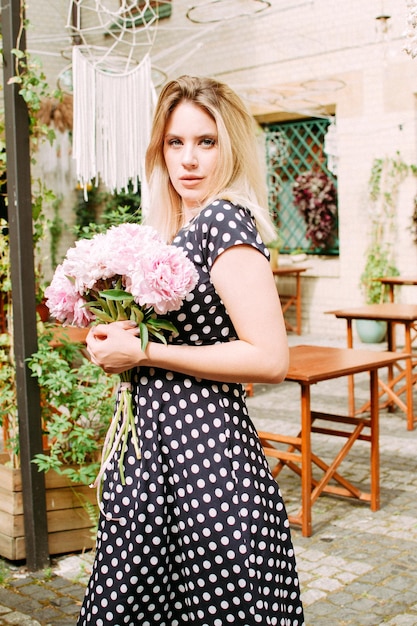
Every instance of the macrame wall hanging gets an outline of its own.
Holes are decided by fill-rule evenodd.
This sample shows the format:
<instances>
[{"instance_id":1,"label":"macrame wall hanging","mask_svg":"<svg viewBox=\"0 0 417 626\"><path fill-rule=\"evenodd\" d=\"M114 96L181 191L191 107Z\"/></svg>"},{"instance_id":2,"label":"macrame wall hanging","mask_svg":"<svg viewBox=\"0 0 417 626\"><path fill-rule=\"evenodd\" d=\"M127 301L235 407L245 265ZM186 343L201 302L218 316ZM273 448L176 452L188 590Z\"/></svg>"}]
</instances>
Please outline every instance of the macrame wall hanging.
<instances>
[{"instance_id":1,"label":"macrame wall hanging","mask_svg":"<svg viewBox=\"0 0 417 626\"><path fill-rule=\"evenodd\" d=\"M73 142L73 154L76 164L76 173L78 181L84 188L93 180L99 180L111 190L119 191L127 188L130 182L137 189L137 181L143 179L143 167L145 151L149 141L151 120L154 102L149 55L146 55L139 65L125 74L115 74L109 73L92 63L76 45L73 51L74 119Z\"/></svg>"},{"instance_id":2,"label":"macrame wall hanging","mask_svg":"<svg viewBox=\"0 0 417 626\"><path fill-rule=\"evenodd\" d=\"M156 97L151 75L150 51L154 40L161 6L170 5L170 1L158 2L151 0L71 0L67 25L70 30L74 43L72 57L74 112L73 143L73 154L76 165L76 177L85 191L90 183L99 181L109 189L119 192L131 186L136 192L139 182L144 182L144 163L145 151L149 141L151 122Z\"/></svg>"}]
</instances>

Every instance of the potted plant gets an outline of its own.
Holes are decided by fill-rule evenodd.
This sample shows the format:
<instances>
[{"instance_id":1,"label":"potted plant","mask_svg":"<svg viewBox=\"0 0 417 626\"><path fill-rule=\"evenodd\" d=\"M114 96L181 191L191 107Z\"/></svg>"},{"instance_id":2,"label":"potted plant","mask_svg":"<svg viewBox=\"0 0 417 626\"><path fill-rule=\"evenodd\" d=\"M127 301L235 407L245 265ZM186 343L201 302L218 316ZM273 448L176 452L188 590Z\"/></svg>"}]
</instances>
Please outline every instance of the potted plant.
<instances>
[{"instance_id":1,"label":"potted plant","mask_svg":"<svg viewBox=\"0 0 417 626\"><path fill-rule=\"evenodd\" d=\"M387 301L388 297L385 287L378 279L387 276L395 276L400 274L395 262L394 255L394 246L396 231L396 212L399 188L402 182L410 172L416 174L416 168L405 163L398 152L395 157L378 158L374 159L368 184L370 215L370 238L366 253L365 266L360 277L360 286L364 296L366 304L377 304ZM386 323L373 320L357 320L356 327L361 340L366 343L376 343L383 340L386 334Z\"/></svg>"},{"instance_id":2,"label":"potted plant","mask_svg":"<svg viewBox=\"0 0 417 626\"><path fill-rule=\"evenodd\" d=\"M360 282L365 298L365 304L378 304L387 301L387 295L385 285L378 281L378 279L387 276L395 276L400 274L392 259L390 254L390 250L378 241L377 235L374 240L367 250L367 255L365 267L361 275ZM387 322L375 320L356 320L356 328L360 338L363 343L378 343L384 340L387 330Z\"/></svg>"},{"instance_id":3,"label":"potted plant","mask_svg":"<svg viewBox=\"0 0 417 626\"><path fill-rule=\"evenodd\" d=\"M267 243L267 247L270 255L270 262L272 270L277 269L279 262L279 255L282 245L282 241L278 234L276 238Z\"/></svg>"},{"instance_id":4,"label":"potted plant","mask_svg":"<svg viewBox=\"0 0 417 626\"><path fill-rule=\"evenodd\" d=\"M99 466L102 443L113 413L115 378L105 374L85 357L83 344L73 342L66 334L65 328L40 324L38 350L28 361L33 375L38 378L41 396L44 439L44 452L33 459L40 471L45 471L49 551L53 554L93 547L94 542L96 493L88 486L96 476ZM3 446L5 453L0 458L0 554L11 561L25 558L21 476L19 466L19 439L18 435L13 363L11 357L10 343L2 333L1 359L0 418L3 428Z\"/></svg>"}]
</instances>

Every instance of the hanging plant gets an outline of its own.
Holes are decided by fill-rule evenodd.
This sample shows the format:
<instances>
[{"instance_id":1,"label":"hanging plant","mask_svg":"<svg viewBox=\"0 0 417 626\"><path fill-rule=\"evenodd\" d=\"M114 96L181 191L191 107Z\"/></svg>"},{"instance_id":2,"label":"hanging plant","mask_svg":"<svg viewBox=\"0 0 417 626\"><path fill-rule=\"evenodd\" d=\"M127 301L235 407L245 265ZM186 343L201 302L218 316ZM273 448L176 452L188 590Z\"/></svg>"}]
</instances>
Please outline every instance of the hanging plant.
<instances>
[{"instance_id":1,"label":"hanging plant","mask_svg":"<svg viewBox=\"0 0 417 626\"><path fill-rule=\"evenodd\" d=\"M360 278L360 286L364 294L366 304L375 304L387 301L388 296L384 285L376 279L386 276L395 276L400 274L395 262L395 247L397 231L397 212L400 186L408 175L417 175L417 165L405 163L398 150L393 157L374 158L368 183L369 201L368 205L370 222L369 242L365 255L365 266Z\"/></svg>"},{"instance_id":2,"label":"hanging plant","mask_svg":"<svg viewBox=\"0 0 417 626\"><path fill-rule=\"evenodd\" d=\"M293 192L294 204L302 215L307 226L305 236L311 243L313 248L322 250L328 247L334 235L335 231L337 211L337 194L336 189L331 179L321 170L313 169L299 175L295 180L293 187Z\"/></svg>"},{"instance_id":3,"label":"hanging plant","mask_svg":"<svg viewBox=\"0 0 417 626\"><path fill-rule=\"evenodd\" d=\"M414 209L413 213L411 217L411 225L410 229L412 234L413 240L417 245L417 196L415 196L414 199Z\"/></svg>"}]
</instances>

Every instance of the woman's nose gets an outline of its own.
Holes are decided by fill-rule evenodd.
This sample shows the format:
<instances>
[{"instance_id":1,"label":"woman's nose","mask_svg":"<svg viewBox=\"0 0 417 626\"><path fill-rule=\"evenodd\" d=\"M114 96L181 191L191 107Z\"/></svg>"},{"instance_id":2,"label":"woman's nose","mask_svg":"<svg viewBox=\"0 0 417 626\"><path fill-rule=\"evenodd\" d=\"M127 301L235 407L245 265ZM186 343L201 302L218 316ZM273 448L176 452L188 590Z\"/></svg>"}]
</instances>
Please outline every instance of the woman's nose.
<instances>
[{"instance_id":1,"label":"woman's nose","mask_svg":"<svg viewBox=\"0 0 417 626\"><path fill-rule=\"evenodd\" d=\"M184 166L189 167L193 167L197 165L197 157L195 151L194 146L184 146L184 148L182 158L182 162Z\"/></svg>"}]
</instances>

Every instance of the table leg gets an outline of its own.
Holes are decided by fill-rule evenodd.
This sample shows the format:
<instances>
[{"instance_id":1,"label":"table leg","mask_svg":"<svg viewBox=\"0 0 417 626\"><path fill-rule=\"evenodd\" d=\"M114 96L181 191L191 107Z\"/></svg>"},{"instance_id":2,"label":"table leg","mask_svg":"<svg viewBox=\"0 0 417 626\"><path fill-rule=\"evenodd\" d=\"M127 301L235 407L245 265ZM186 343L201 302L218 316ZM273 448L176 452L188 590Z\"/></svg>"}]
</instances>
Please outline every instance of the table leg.
<instances>
[{"instance_id":1,"label":"table leg","mask_svg":"<svg viewBox=\"0 0 417 626\"><path fill-rule=\"evenodd\" d=\"M370 414L371 426L370 441L371 449L370 453L371 459L371 485L370 489L371 497L370 507L373 512L380 508L380 486L379 467L380 463L379 458L379 404L378 381L378 371L373 369L370 373Z\"/></svg>"},{"instance_id":2,"label":"table leg","mask_svg":"<svg viewBox=\"0 0 417 626\"><path fill-rule=\"evenodd\" d=\"M311 439L311 405L310 384L301 385L301 442L302 470L301 479L302 501L302 535L308 537L312 535L312 515L311 511L312 507L311 497L312 481Z\"/></svg>"},{"instance_id":3,"label":"table leg","mask_svg":"<svg viewBox=\"0 0 417 626\"><path fill-rule=\"evenodd\" d=\"M389 299L392 304L394 301L394 286L393 284L389 284Z\"/></svg>"},{"instance_id":4,"label":"table leg","mask_svg":"<svg viewBox=\"0 0 417 626\"><path fill-rule=\"evenodd\" d=\"M302 314L301 289L301 277L300 273L297 273L296 280L296 324L297 334L301 336L302 330L302 319L301 312Z\"/></svg>"},{"instance_id":5,"label":"table leg","mask_svg":"<svg viewBox=\"0 0 417 626\"><path fill-rule=\"evenodd\" d=\"M387 324L387 347L388 351L396 351L396 342L395 331L396 327L395 323L389 322ZM387 369L388 371L388 386L392 386L392 382L394 378L394 369L393 365L389 365ZM393 404L388 404L388 410L391 411L395 410Z\"/></svg>"},{"instance_id":6,"label":"table leg","mask_svg":"<svg viewBox=\"0 0 417 626\"><path fill-rule=\"evenodd\" d=\"M348 379L348 401L349 415L354 417L355 413L355 409L354 386L354 376L349 374ZM353 348L353 340L352 323L352 319L347 319L347 348Z\"/></svg>"},{"instance_id":7,"label":"table leg","mask_svg":"<svg viewBox=\"0 0 417 626\"><path fill-rule=\"evenodd\" d=\"M411 333L412 323L405 323L405 352L410 355L406 360L405 364L406 378L406 392L407 414L407 430L414 430L414 420L413 397L413 379L412 372L413 368L412 357L412 342Z\"/></svg>"}]
</instances>

